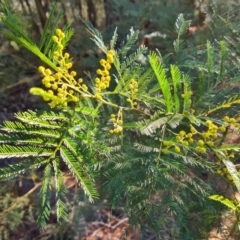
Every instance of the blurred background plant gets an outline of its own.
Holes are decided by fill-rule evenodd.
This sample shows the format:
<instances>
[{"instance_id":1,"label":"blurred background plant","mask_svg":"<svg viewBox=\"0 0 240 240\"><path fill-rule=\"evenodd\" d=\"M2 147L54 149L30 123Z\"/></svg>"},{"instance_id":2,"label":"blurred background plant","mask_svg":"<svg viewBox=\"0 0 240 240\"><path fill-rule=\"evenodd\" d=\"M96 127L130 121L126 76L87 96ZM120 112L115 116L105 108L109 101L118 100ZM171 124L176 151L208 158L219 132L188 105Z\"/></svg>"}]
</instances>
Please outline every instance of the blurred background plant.
<instances>
[{"instance_id":1,"label":"blurred background plant","mask_svg":"<svg viewBox=\"0 0 240 240\"><path fill-rule=\"evenodd\" d=\"M227 98L229 91L239 94L239 16L238 11L240 4L235 1L193 0L137 0L125 0L121 1L113 0L73 0L65 1L61 0L57 2L58 8L64 10L64 23L71 21L75 34L68 49L73 57L75 67L80 75L92 76L103 54L91 41L79 16L86 20L91 21L95 27L102 32L105 42L109 42L116 27L118 28L118 47L125 39L130 27L140 31L138 45L144 44L151 49L159 49L160 53L165 57L164 62L166 69L172 64L178 64L180 70L188 73L196 79L196 89L198 86L197 81L203 73L208 74L210 81L216 80L220 73L213 67L219 64L221 46L220 41L225 40L230 50L227 63L222 74L223 82L221 88L215 95L208 99L201 95L203 101L199 101L199 107L217 98L220 102ZM140 239L138 233L128 227L127 220L123 207L123 202L114 203L118 206L113 212L109 209L108 194L107 190L101 192L101 201L97 201L94 205L87 203L82 192L75 185L74 179L67 177L65 184L70 188L66 200L70 210L70 218L68 224L60 226L56 225L56 213L52 211L49 223L44 232L36 231L36 223L38 200L38 186L41 182L42 172L38 171L10 181L1 187L0 196L0 239L103 239L108 235L107 231L112 232L111 239L120 239L121 234L124 238L124 229L127 229L125 234L128 239ZM2 34L3 25L0 21L0 87L1 93L0 120L11 120L15 112L31 109L47 107L38 97L29 96L29 87L40 85L41 77L37 71L40 61L23 48L14 42L7 39ZM27 0L13 1L8 0L8 4L23 26L31 31L33 39L38 40L40 36L54 2L53 0ZM195 234L194 238L189 237L188 239L206 238L213 230L218 228L218 224L230 229L230 233L237 238L235 228L235 219L233 215L229 214L233 221L229 227L222 220L222 213L226 214L222 205L216 203L217 213L202 207L189 204L189 215L188 221L193 218L198 225L192 224L192 230ZM180 49L176 47L177 32L175 30L175 22L181 12L185 18L191 22ZM162 233L162 239L170 239L172 233L178 230L174 222L169 216L169 225ZM143 239L158 239L143 222L139 228ZM224 192L228 183L219 177L213 185L220 192ZM208 71L207 59L211 59L211 72ZM182 224L180 231L184 232L185 222L179 219ZM6 160L0 162L0 167L5 166ZM209 51L205 51L207 40ZM215 82L209 84L214 88ZM239 141L238 135L234 141ZM237 109L232 109L234 114ZM104 177L98 181L104 181ZM122 225L116 225L122 221Z\"/></svg>"}]
</instances>

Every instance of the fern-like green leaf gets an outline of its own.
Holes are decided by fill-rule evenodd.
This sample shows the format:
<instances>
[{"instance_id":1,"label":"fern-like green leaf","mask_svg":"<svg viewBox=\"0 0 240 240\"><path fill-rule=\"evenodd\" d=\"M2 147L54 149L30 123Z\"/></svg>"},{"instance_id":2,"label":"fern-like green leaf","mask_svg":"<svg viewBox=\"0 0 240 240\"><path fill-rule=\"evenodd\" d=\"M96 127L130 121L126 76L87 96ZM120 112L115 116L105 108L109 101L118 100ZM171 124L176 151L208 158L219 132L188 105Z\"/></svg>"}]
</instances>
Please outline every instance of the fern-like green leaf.
<instances>
[{"instance_id":1,"label":"fern-like green leaf","mask_svg":"<svg viewBox=\"0 0 240 240\"><path fill-rule=\"evenodd\" d=\"M181 76L183 77L183 81L184 87L183 85L184 91L183 93L184 95L183 112L184 113L186 113L190 111L191 106L192 102L191 98L192 94L190 82L190 80L189 76L185 75Z\"/></svg>"},{"instance_id":2,"label":"fern-like green leaf","mask_svg":"<svg viewBox=\"0 0 240 240\"><path fill-rule=\"evenodd\" d=\"M94 27L91 22L88 22L83 19L82 20L83 22L87 28L87 31L91 34L92 38L91 38L100 49L101 49L106 55L108 51L103 41L103 39L101 33L96 29Z\"/></svg>"},{"instance_id":3,"label":"fern-like green leaf","mask_svg":"<svg viewBox=\"0 0 240 240\"><path fill-rule=\"evenodd\" d=\"M9 8L6 2L7 1L1 1L0 5L3 13L0 17L0 18L4 24L10 28L15 33L21 38L26 40L28 42L32 44L34 44L32 40L29 36L26 30L22 28L22 27L19 21L9 10ZM13 35L12 35L13 37L15 36Z\"/></svg>"},{"instance_id":4,"label":"fern-like green leaf","mask_svg":"<svg viewBox=\"0 0 240 240\"><path fill-rule=\"evenodd\" d=\"M37 221L39 227L43 227L46 225L46 221L49 217L50 213L50 190L51 184L52 170L50 165L49 164L45 167L41 190L41 195L40 210Z\"/></svg>"},{"instance_id":5,"label":"fern-like green leaf","mask_svg":"<svg viewBox=\"0 0 240 240\"><path fill-rule=\"evenodd\" d=\"M234 211L236 210L237 206L230 200L220 195L213 195L209 196L210 199L220 202L226 206Z\"/></svg>"},{"instance_id":6,"label":"fern-like green leaf","mask_svg":"<svg viewBox=\"0 0 240 240\"><path fill-rule=\"evenodd\" d=\"M121 55L124 59L127 53L131 48L136 41L137 41L139 33L139 31L134 31L134 29L132 28L130 29L130 33L131 34L127 35L127 41L121 48L119 52L120 56Z\"/></svg>"},{"instance_id":7,"label":"fern-like green leaf","mask_svg":"<svg viewBox=\"0 0 240 240\"><path fill-rule=\"evenodd\" d=\"M175 23L175 28L178 35L176 40L174 42L174 48L177 53L178 53L181 48L182 44L183 46L184 41L180 39L181 36L186 33L191 23L191 21L187 20L187 21L184 19L183 14L179 14L179 15Z\"/></svg>"},{"instance_id":8,"label":"fern-like green leaf","mask_svg":"<svg viewBox=\"0 0 240 240\"><path fill-rule=\"evenodd\" d=\"M220 41L220 69L219 73L218 80L216 83L216 85L220 83L221 82L222 82L224 74L224 64L226 59L227 53L227 46L225 41Z\"/></svg>"},{"instance_id":9,"label":"fern-like green leaf","mask_svg":"<svg viewBox=\"0 0 240 240\"><path fill-rule=\"evenodd\" d=\"M39 116L37 116L36 112L30 111L31 110L24 112L20 112L16 114L15 115L17 119L18 119L22 122L26 123L30 125L38 126L39 127L53 129L58 129L62 127L56 124L52 121L42 119L42 117L40 120Z\"/></svg>"},{"instance_id":10,"label":"fern-like green leaf","mask_svg":"<svg viewBox=\"0 0 240 240\"><path fill-rule=\"evenodd\" d=\"M98 193L94 184L93 180L89 179L89 178L84 176L84 174L85 170L83 166L75 156L73 156L71 152L65 147L61 147L60 150L60 154L62 158L69 168L71 172L72 172L79 182L87 196L88 196L90 201L92 202L94 198L98 198Z\"/></svg>"},{"instance_id":11,"label":"fern-like green leaf","mask_svg":"<svg viewBox=\"0 0 240 240\"><path fill-rule=\"evenodd\" d=\"M56 2L52 7L51 12L50 10L49 16L45 24L39 43L39 48L43 53L45 56L48 53L51 47L54 43L52 40L52 37L55 33L55 31L60 21L63 17L63 11L59 12L56 16L55 14L57 5ZM53 22L54 19L54 24ZM51 58L52 60L52 57Z\"/></svg>"},{"instance_id":12,"label":"fern-like green leaf","mask_svg":"<svg viewBox=\"0 0 240 240\"><path fill-rule=\"evenodd\" d=\"M232 161L229 160L221 150L217 149L213 149L219 159L223 162L227 169L233 180L234 184L239 192L240 192L240 176L235 166Z\"/></svg>"},{"instance_id":13,"label":"fern-like green leaf","mask_svg":"<svg viewBox=\"0 0 240 240\"><path fill-rule=\"evenodd\" d=\"M114 32L113 36L110 42L110 49L114 49L116 44L118 35L117 32L117 27Z\"/></svg>"},{"instance_id":14,"label":"fern-like green leaf","mask_svg":"<svg viewBox=\"0 0 240 240\"><path fill-rule=\"evenodd\" d=\"M66 188L64 184L64 181L62 172L60 171L59 164L59 159L55 159L53 162L54 171L55 175L56 196L57 200L56 204L57 214L57 219L58 223L61 223L63 221L67 221L67 215L68 209L66 204L61 199L66 192Z\"/></svg>"},{"instance_id":15,"label":"fern-like green leaf","mask_svg":"<svg viewBox=\"0 0 240 240\"><path fill-rule=\"evenodd\" d=\"M19 174L25 173L27 171L31 169L39 168L41 166L47 163L47 160L44 158L40 158L39 156L39 158L27 160L20 161L20 162L15 164L11 164L6 167L0 168L0 180L4 180L9 178L17 176Z\"/></svg>"},{"instance_id":16,"label":"fern-like green leaf","mask_svg":"<svg viewBox=\"0 0 240 240\"><path fill-rule=\"evenodd\" d=\"M172 112L173 107L173 103L171 91L169 82L168 82L165 71L164 72L163 66L159 63L159 59L156 53L152 52L149 56L149 61L152 68L158 81L159 85L160 88L164 97L165 102L166 106L166 112L168 113Z\"/></svg>"},{"instance_id":17,"label":"fern-like green leaf","mask_svg":"<svg viewBox=\"0 0 240 240\"><path fill-rule=\"evenodd\" d=\"M183 14L179 14L179 15L175 23L175 27L176 31L178 34L178 38L187 32L188 29L190 25L191 21L189 20L186 21L183 16Z\"/></svg>"},{"instance_id":18,"label":"fern-like green leaf","mask_svg":"<svg viewBox=\"0 0 240 240\"><path fill-rule=\"evenodd\" d=\"M210 87L211 75L212 70L214 65L214 50L212 46L208 40L207 45L207 65L208 79L208 83L207 87L209 88Z\"/></svg>"},{"instance_id":19,"label":"fern-like green leaf","mask_svg":"<svg viewBox=\"0 0 240 240\"><path fill-rule=\"evenodd\" d=\"M51 156L52 152L48 149L44 149L46 150L44 152L43 149L35 147L27 146L21 146L23 147L18 146L5 145L1 146L0 147L0 159L7 158L12 158L14 157L23 158L32 156L35 157Z\"/></svg>"},{"instance_id":20,"label":"fern-like green leaf","mask_svg":"<svg viewBox=\"0 0 240 240\"><path fill-rule=\"evenodd\" d=\"M126 69L126 68L131 66L132 67L135 62L136 65L136 62L142 54L146 53L148 48L143 45L141 45L137 50L137 51L129 55L126 59L121 65L120 72L119 74L122 75L122 74Z\"/></svg>"},{"instance_id":21,"label":"fern-like green leaf","mask_svg":"<svg viewBox=\"0 0 240 240\"><path fill-rule=\"evenodd\" d=\"M178 113L180 109L180 101L178 96L179 92L181 92L180 86L181 82L181 75L180 71L178 67L174 65L171 65L171 74L173 83L174 95L175 105L174 103L175 108L175 112Z\"/></svg>"}]
</instances>

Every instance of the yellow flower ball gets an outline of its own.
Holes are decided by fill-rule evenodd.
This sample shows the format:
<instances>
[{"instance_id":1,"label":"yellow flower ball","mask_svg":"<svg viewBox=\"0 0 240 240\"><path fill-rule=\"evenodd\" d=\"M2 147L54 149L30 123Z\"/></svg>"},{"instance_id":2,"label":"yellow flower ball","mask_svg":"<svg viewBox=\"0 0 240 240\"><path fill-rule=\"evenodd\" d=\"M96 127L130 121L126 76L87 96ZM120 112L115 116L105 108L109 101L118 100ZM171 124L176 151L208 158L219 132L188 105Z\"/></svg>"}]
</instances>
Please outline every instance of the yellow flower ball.
<instances>
[{"instance_id":1,"label":"yellow flower ball","mask_svg":"<svg viewBox=\"0 0 240 240\"><path fill-rule=\"evenodd\" d=\"M73 65L71 62L67 64L67 68L70 69Z\"/></svg>"},{"instance_id":2,"label":"yellow flower ball","mask_svg":"<svg viewBox=\"0 0 240 240\"><path fill-rule=\"evenodd\" d=\"M63 46L63 45L59 43L58 45L58 49L61 51L62 51L64 47Z\"/></svg>"},{"instance_id":3,"label":"yellow flower ball","mask_svg":"<svg viewBox=\"0 0 240 240\"><path fill-rule=\"evenodd\" d=\"M194 142L193 138L189 138L188 142L189 140L189 143L193 143Z\"/></svg>"},{"instance_id":4,"label":"yellow flower ball","mask_svg":"<svg viewBox=\"0 0 240 240\"><path fill-rule=\"evenodd\" d=\"M44 73L45 69L43 66L40 66L39 65L38 70L40 73Z\"/></svg>"},{"instance_id":5,"label":"yellow flower ball","mask_svg":"<svg viewBox=\"0 0 240 240\"><path fill-rule=\"evenodd\" d=\"M111 68L111 66L108 62L105 66L106 71L107 70L110 70Z\"/></svg>"},{"instance_id":6,"label":"yellow flower ball","mask_svg":"<svg viewBox=\"0 0 240 240\"><path fill-rule=\"evenodd\" d=\"M200 152L205 153L206 153L206 148L202 147L200 150Z\"/></svg>"},{"instance_id":7,"label":"yellow flower ball","mask_svg":"<svg viewBox=\"0 0 240 240\"><path fill-rule=\"evenodd\" d=\"M110 55L114 55L115 51L114 53L114 50L109 50L108 53Z\"/></svg>"},{"instance_id":8,"label":"yellow flower ball","mask_svg":"<svg viewBox=\"0 0 240 240\"><path fill-rule=\"evenodd\" d=\"M176 135L176 140L179 142L181 139L182 138L178 135L177 137Z\"/></svg>"},{"instance_id":9,"label":"yellow flower ball","mask_svg":"<svg viewBox=\"0 0 240 240\"><path fill-rule=\"evenodd\" d=\"M165 146L169 146L169 141L163 141L163 145Z\"/></svg>"},{"instance_id":10,"label":"yellow flower ball","mask_svg":"<svg viewBox=\"0 0 240 240\"><path fill-rule=\"evenodd\" d=\"M212 130L217 131L218 130L218 126L214 124L212 124Z\"/></svg>"},{"instance_id":11,"label":"yellow flower ball","mask_svg":"<svg viewBox=\"0 0 240 240\"><path fill-rule=\"evenodd\" d=\"M105 59L101 59L100 61L100 65L105 66L106 62L106 60Z\"/></svg>"},{"instance_id":12,"label":"yellow flower ball","mask_svg":"<svg viewBox=\"0 0 240 240\"><path fill-rule=\"evenodd\" d=\"M218 128L220 129L219 130L224 133L225 131L226 133L226 127L222 126Z\"/></svg>"},{"instance_id":13,"label":"yellow flower ball","mask_svg":"<svg viewBox=\"0 0 240 240\"><path fill-rule=\"evenodd\" d=\"M235 118L231 118L230 117L229 122L233 124L236 123L236 119Z\"/></svg>"},{"instance_id":14,"label":"yellow flower ball","mask_svg":"<svg viewBox=\"0 0 240 240\"><path fill-rule=\"evenodd\" d=\"M217 138L219 136L216 134L217 133L213 134L212 135L213 138Z\"/></svg>"},{"instance_id":15,"label":"yellow flower ball","mask_svg":"<svg viewBox=\"0 0 240 240\"><path fill-rule=\"evenodd\" d=\"M69 53L65 53L64 56L64 58L68 59L70 57Z\"/></svg>"},{"instance_id":16,"label":"yellow flower ball","mask_svg":"<svg viewBox=\"0 0 240 240\"><path fill-rule=\"evenodd\" d=\"M52 84L52 88L53 90L57 90L58 89L58 85L56 84Z\"/></svg>"},{"instance_id":17,"label":"yellow flower ball","mask_svg":"<svg viewBox=\"0 0 240 240\"><path fill-rule=\"evenodd\" d=\"M192 134L196 133L196 129L193 127L191 127L190 130Z\"/></svg>"},{"instance_id":18,"label":"yellow flower ball","mask_svg":"<svg viewBox=\"0 0 240 240\"><path fill-rule=\"evenodd\" d=\"M77 98L79 97L73 96L72 99L73 102L78 102L79 99Z\"/></svg>"},{"instance_id":19,"label":"yellow flower ball","mask_svg":"<svg viewBox=\"0 0 240 240\"><path fill-rule=\"evenodd\" d=\"M53 72L49 69L46 69L45 72L46 75L51 75L52 73Z\"/></svg>"},{"instance_id":20,"label":"yellow flower ball","mask_svg":"<svg viewBox=\"0 0 240 240\"><path fill-rule=\"evenodd\" d=\"M181 149L177 146L176 145L174 149L176 153L180 153L181 151Z\"/></svg>"},{"instance_id":21,"label":"yellow flower ball","mask_svg":"<svg viewBox=\"0 0 240 240\"><path fill-rule=\"evenodd\" d=\"M65 34L62 32L59 37L60 38L62 39L65 38Z\"/></svg>"},{"instance_id":22,"label":"yellow flower ball","mask_svg":"<svg viewBox=\"0 0 240 240\"><path fill-rule=\"evenodd\" d=\"M109 74L110 73L106 70L105 70L100 73L104 76L108 76Z\"/></svg>"},{"instance_id":23,"label":"yellow flower ball","mask_svg":"<svg viewBox=\"0 0 240 240\"><path fill-rule=\"evenodd\" d=\"M229 174L227 174L227 179L230 181L234 180L233 179L231 175Z\"/></svg>"},{"instance_id":24,"label":"yellow flower ball","mask_svg":"<svg viewBox=\"0 0 240 240\"><path fill-rule=\"evenodd\" d=\"M214 142L210 141L208 141L207 144L208 145L212 147L213 145L214 147Z\"/></svg>"},{"instance_id":25,"label":"yellow flower ball","mask_svg":"<svg viewBox=\"0 0 240 240\"><path fill-rule=\"evenodd\" d=\"M106 76L105 79L105 80L109 82L111 79L111 77L110 76Z\"/></svg>"},{"instance_id":26,"label":"yellow flower ball","mask_svg":"<svg viewBox=\"0 0 240 240\"><path fill-rule=\"evenodd\" d=\"M53 76L57 79L61 79L63 75L62 74L61 72L58 72Z\"/></svg>"},{"instance_id":27,"label":"yellow flower ball","mask_svg":"<svg viewBox=\"0 0 240 240\"><path fill-rule=\"evenodd\" d=\"M74 77L75 76L78 74L74 71L72 71L71 70L70 75Z\"/></svg>"},{"instance_id":28,"label":"yellow flower ball","mask_svg":"<svg viewBox=\"0 0 240 240\"><path fill-rule=\"evenodd\" d=\"M61 54L57 51L56 51L52 54L56 57L59 57L60 55Z\"/></svg>"},{"instance_id":29,"label":"yellow flower ball","mask_svg":"<svg viewBox=\"0 0 240 240\"><path fill-rule=\"evenodd\" d=\"M227 116L225 116L223 120L226 122L229 122L230 118Z\"/></svg>"},{"instance_id":30,"label":"yellow flower ball","mask_svg":"<svg viewBox=\"0 0 240 240\"><path fill-rule=\"evenodd\" d=\"M96 99L101 101L102 100L102 96L99 94L95 94L95 97Z\"/></svg>"},{"instance_id":31,"label":"yellow flower ball","mask_svg":"<svg viewBox=\"0 0 240 240\"><path fill-rule=\"evenodd\" d=\"M112 55L108 55L107 58L108 63L113 63L114 62L113 57Z\"/></svg>"},{"instance_id":32,"label":"yellow flower ball","mask_svg":"<svg viewBox=\"0 0 240 240\"><path fill-rule=\"evenodd\" d=\"M199 152L201 151L201 147L199 146L198 146L194 149Z\"/></svg>"},{"instance_id":33,"label":"yellow flower ball","mask_svg":"<svg viewBox=\"0 0 240 240\"><path fill-rule=\"evenodd\" d=\"M84 84L83 83L82 88L85 92L86 91L88 90L88 87Z\"/></svg>"},{"instance_id":34,"label":"yellow flower ball","mask_svg":"<svg viewBox=\"0 0 240 240\"><path fill-rule=\"evenodd\" d=\"M58 42L58 40L59 40L57 36L53 36L52 39L54 42Z\"/></svg>"},{"instance_id":35,"label":"yellow flower ball","mask_svg":"<svg viewBox=\"0 0 240 240\"><path fill-rule=\"evenodd\" d=\"M122 125L123 123L123 121L122 120L118 120L117 123L117 124Z\"/></svg>"},{"instance_id":36,"label":"yellow flower ball","mask_svg":"<svg viewBox=\"0 0 240 240\"><path fill-rule=\"evenodd\" d=\"M212 125L212 121L211 120L207 120L206 123L207 127L208 126Z\"/></svg>"},{"instance_id":37,"label":"yellow flower ball","mask_svg":"<svg viewBox=\"0 0 240 240\"><path fill-rule=\"evenodd\" d=\"M95 83L97 83L97 84L101 82L99 78L95 78Z\"/></svg>"},{"instance_id":38,"label":"yellow flower ball","mask_svg":"<svg viewBox=\"0 0 240 240\"><path fill-rule=\"evenodd\" d=\"M137 93L138 91L138 89L134 89L134 93Z\"/></svg>"},{"instance_id":39,"label":"yellow flower ball","mask_svg":"<svg viewBox=\"0 0 240 240\"><path fill-rule=\"evenodd\" d=\"M44 96L43 99L45 101L49 101L50 99L48 97Z\"/></svg>"},{"instance_id":40,"label":"yellow flower ball","mask_svg":"<svg viewBox=\"0 0 240 240\"><path fill-rule=\"evenodd\" d=\"M187 138L190 138L194 135L192 133L188 133L187 136Z\"/></svg>"},{"instance_id":41,"label":"yellow flower ball","mask_svg":"<svg viewBox=\"0 0 240 240\"><path fill-rule=\"evenodd\" d=\"M184 131L180 131L179 134L179 136L184 137L186 134L186 132Z\"/></svg>"},{"instance_id":42,"label":"yellow flower ball","mask_svg":"<svg viewBox=\"0 0 240 240\"><path fill-rule=\"evenodd\" d=\"M58 29L55 30L56 35L59 36L61 35L62 31L62 30L58 28Z\"/></svg>"},{"instance_id":43,"label":"yellow flower ball","mask_svg":"<svg viewBox=\"0 0 240 240\"><path fill-rule=\"evenodd\" d=\"M163 149L162 150L163 154L168 154L169 152L170 151L166 148L165 148Z\"/></svg>"},{"instance_id":44,"label":"yellow flower ball","mask_svg":"<svg viewBox=\"0 0 240 240\"><path fill-rule=\"evenodd\" d=\"M102 75L102 73L101 69L97 69L96 72L97 74Z\"/></svg>"},{"instance_id":45,"label":"yellow flower ball","mask_svg":"<svg viewBox=\"0 0 240 240\"><path fill-rule=\"evenodd\" d=\"M204 141L203 140L199 140L198 143L199 146L204 146Z\"/></svg>"},{"instance_id":46,"label":"yellow flower ball","mask_svg":"<svg viewBox=\"0 0 240 240\"><path fill-rule=\"evenodd\" d=\"M63 102L62 105L63 107L67 107L68 103L67 102Z\"/></svg>"}]
</instances>

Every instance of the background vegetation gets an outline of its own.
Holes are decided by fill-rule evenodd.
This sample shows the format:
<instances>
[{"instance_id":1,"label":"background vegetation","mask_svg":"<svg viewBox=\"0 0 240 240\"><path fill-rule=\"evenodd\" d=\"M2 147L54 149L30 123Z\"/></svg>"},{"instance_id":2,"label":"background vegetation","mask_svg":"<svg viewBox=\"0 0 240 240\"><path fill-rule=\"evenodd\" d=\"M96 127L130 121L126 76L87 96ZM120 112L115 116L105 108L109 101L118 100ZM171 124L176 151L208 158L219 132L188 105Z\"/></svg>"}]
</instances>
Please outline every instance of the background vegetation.
<instances>
[{"instance_id":1,"label":"background vegetation","mask_svg":"<svg viewBox=\"0 0 240 240\"><path fill-rule=\"evenodd\" d=\"M79 75L88 76L94 75L99 61L104 55L93 42L89 40L90 36L87 32L79 16L92 22L95 27L101 31L105 42L109 42L116 27L118 28L118 40L115 48L120 48L131 27L140 32L135 48L144 43L150 50L157 48L163 57L164 69L169 69L171 64L175 64L185 73L190 75L193 80L193 90L198 89L201 76L209 79L209 85L200 94L197 108L201 115L201 109L207 108L210 103L215 106L232 96L239 94L239 51L238 47L239 39L239 15L237 11L239 4L234 1L166 1L145 0L133 1L128 0L120 1L114 1L74 0L70 1L58 1L56 10L64 9L63 25L68 21L73 21L72 25L75 30L75 34L67 50L71 53L74 60L74 67ZM231 237L236 240L239 236L236 216L219 204L214 202L203 203L195 201L196 196L191 196L192 204L188 202L189 194L186 190L185 206L181 210L174 201L169 203L169 194L163 191L161 195L162 206L157 205L160 199L158 195L150 197L154 200L149 213L144 209L148 204L139 203L139 199L143 198L150 193L137 191L139 177L145 174L151 174L151 162L147 162L141 165L139 176L131 176L127 181L134 182L134 188L129 189L129 197L134 200L130 202L123 198L111 198L124 194L125 189L130 188L128 184L124 185L124 171L120 167L103 176L99 176L97 183L101 198L93 204L89 203L71 175L65 174L64 182L68 190L64 200L69 208L69 220L67 224L61 225L56 224L56 212L52 210L44 232L40 232L36 226L36 222L39 205L39 190L43 177L43 173L40 169L19 176L1 184L0 219L0 235L2 239L103 239L110 235L110 239L150 239L206 239L212 235L224 239ZM48 109L40 98L29 95L29 87L41 85L41 77L37 70L40 64L39 60L15 42L6 38L1 32L0 60L1 94L1 120L11 120L16 112L31 109ZM39 40L44 28L54 1L34 1L22 0L20 1L8 1L11 11L19 20L23 26L31 31L34 40ZM225 176L210 172L206 169L195 169L206 188L211 187L210 193L218 193L236 201L238 197L237 191L229 179ZM187 32L180 36L176 28L176 22L179 17L182 13L188 25ZM238 107L232 106L231 110L221 111L215 117L221 118L227 113L237 119ZM226 137L225 141L231 143L239 143L239 132ZM1 160L1 167L5 167L10 163L16 163L19 159ZM177 178L166 186L174 191L180 191L174 184ZM152 151L145 148L141 154L133 153L144 158ZM108 169L115 169L111 161L100 167ZM146 139L146 145L153 148L155 143L152 139ZM130 141L141 137L132 131ZM138 226L136 231L127 225L129 215L131 226ZM100 187L109 179L114 179L104 188ZM235 155L234 164L238 166L239 155ZM118 159L123 166L126 162L118 155ZM226 43L229 52L225 55L225 46L222 40ZM173 217L173 211L178 213L178 218ZM4 24L0 23L1 31L5 28ZM227 59L221 69L221 61ZM140 163L136 161L136 168L140 167ZM143 56L141 62L147 61ZM137 120L130 117L129 121ZM215 161L213 156L207 156ZM182 176L187 181L187 175ZM118 186L122 182L122 189ZM158 213L165 214L159 217ZM218 234L216 229L221 229ZM148 186L146 181L143 185Z\"/></svg>"}]
</instances>

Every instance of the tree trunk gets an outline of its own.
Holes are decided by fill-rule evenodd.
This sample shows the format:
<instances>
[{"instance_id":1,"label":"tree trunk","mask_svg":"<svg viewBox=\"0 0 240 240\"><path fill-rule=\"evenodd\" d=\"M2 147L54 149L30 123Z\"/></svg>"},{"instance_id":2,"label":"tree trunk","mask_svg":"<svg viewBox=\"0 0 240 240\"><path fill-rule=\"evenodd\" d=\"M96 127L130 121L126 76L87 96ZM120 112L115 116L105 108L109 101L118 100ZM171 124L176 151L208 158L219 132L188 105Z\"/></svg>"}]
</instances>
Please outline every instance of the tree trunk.
<instances>
[{"instance_id":1,"label":"tree trunk","mask_svg":"<svg viewBox=\"0 0 240 240\"><path fill-rule=\"evenodd\" d=\"M38 12L38 13L41 23L43 29L47 20L46 14L45 14L43 6L40 0L35 0L36 7Z\"/></svg>"}]
</instances>

